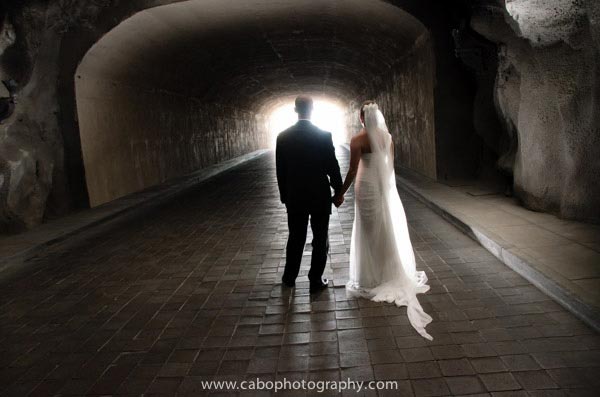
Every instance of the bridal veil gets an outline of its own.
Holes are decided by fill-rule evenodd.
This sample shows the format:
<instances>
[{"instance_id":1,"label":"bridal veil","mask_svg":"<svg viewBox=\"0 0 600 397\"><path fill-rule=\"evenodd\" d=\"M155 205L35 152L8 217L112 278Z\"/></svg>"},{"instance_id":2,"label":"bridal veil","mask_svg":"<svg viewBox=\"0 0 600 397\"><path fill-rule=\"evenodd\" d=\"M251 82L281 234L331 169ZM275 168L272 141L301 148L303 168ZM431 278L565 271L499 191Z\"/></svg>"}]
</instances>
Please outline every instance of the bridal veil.
<instances>
[{"instance_id":1,"label":"bridal veil","mask_svg":"<svg viewBox=\"0 0 600 397\"><path fill-rule=\"evenodd\" d=\"M405 213L396 186L392 149L392 140L385 122L383 115L375 103L364 106L364 121L372 152L362 155L355 183L355 215L351 244L349 281L346 288L349 295L365 297L374 301L394 303L398 306L406 306L410 323L424 338L433 339L424 328L433 320L423 309L417 298L417 294L428 292L427 277L423 271L417 271Z\"/></svg>"}]
</instances>

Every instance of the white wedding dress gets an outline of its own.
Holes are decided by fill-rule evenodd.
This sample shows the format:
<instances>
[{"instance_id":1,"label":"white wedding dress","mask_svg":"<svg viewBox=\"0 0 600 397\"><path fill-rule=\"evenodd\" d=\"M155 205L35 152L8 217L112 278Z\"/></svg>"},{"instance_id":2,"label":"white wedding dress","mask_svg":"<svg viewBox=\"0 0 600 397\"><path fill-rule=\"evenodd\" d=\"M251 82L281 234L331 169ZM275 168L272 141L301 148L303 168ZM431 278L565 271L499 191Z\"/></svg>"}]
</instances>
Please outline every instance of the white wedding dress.
<instances>
[{"instance_id":1,"label":"white wedding dress","mask_svg":"<svg viewBox=\"0 0 600 397\"><path fill-rule=\"evenodd\" d=\"M349 296L367 298L377 302L392 302L399 306L406 306L410 323L421 335L430 340L434 339L424 329L433 319L422 309L416 295L428 291L427 278L423 271L416 271L415 258L409 235L406 217L395 183L395 174L391 149L391 138L383 116L376 104L365 105L365 127L368 135L372 153L362 154L355 182L355 215L351 239L349 280L345 288Z\"/></svg>"}]
</instances>

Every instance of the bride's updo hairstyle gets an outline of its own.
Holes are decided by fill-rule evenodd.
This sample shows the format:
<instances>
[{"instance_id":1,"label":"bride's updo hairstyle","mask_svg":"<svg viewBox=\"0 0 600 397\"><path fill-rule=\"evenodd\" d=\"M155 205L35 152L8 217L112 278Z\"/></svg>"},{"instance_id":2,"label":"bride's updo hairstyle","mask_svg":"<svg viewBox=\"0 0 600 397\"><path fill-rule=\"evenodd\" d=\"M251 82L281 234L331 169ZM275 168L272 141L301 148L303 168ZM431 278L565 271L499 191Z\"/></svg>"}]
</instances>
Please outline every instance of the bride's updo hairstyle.
<instances>
[{"instance_id":1,"label":"bride's updo hairstyle","mask_svg":"<svg viewBox=\"0 0 600 397\"><path fill-rule=\"evenodd\" d=\"M360 111L360 119L363 124L364 124L364 118L365 114L364 109L367 105L375 104L375 101L373 100L365 100L361 106Z\"/></svg>"}]
</instances>

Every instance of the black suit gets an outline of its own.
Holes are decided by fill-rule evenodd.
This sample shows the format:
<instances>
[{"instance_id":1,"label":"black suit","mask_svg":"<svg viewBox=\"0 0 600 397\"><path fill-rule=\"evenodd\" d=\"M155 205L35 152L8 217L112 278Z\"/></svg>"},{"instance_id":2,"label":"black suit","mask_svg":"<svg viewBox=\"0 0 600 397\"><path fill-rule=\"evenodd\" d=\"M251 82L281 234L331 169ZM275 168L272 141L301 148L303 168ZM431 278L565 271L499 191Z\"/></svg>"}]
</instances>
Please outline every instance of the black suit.
<instances>
[{"instance_id":1,"label":"black suit","mask_svg":"<svg viewBox=\"0 0 600 397\"><path fill-rule=\"evenodd\" d=\"M276 149L276 168L281 201L287 206L289 235L286 252L286 263L283 279L286 283L292 284L298 275L305 243L309 216L313 234L311 267L308 277L311 282L319 283L325 267L328 251L328 228L332 202L331 185L337 194L342 189L342 181L339 165L336 158L331 134L319 129L307 120L299 120L297 124L279 134Z\"/></svg>"}]
</instances>

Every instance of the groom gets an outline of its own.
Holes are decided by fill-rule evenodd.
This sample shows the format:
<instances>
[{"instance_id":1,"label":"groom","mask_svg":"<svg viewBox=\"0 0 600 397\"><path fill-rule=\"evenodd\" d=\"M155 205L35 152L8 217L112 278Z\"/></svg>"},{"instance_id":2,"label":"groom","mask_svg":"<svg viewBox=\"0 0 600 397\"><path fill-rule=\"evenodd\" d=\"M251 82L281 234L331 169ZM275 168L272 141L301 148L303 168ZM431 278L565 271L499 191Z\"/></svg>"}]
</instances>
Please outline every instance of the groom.
<instances>
[{"instance_id":1,"label":"groom","mask_svg":"<svg viewBox=\"0 0 600 397\"><path fill-rule=\"evenodd\" d=\"M276 147L276 163L277 177L281 200L287 207L289 236L286 249L286 263L282 280L283 286L294 287L299 271L306 240L309 217L313 236L312 244L313 250L310 270L308 276L310 283L310 294L328 287L328 280L322 277L325 267L329 248L328 239L328 228L332 202L330 185L338 195L342 187L342 182L339 165L336 158L331 133L323 131L312 124L310 119L313 108L313 100L307 96L299 96L295 101L295 111L298 115L298 123L278 135Z\"/></svg>"}]
</instances>

